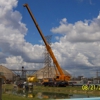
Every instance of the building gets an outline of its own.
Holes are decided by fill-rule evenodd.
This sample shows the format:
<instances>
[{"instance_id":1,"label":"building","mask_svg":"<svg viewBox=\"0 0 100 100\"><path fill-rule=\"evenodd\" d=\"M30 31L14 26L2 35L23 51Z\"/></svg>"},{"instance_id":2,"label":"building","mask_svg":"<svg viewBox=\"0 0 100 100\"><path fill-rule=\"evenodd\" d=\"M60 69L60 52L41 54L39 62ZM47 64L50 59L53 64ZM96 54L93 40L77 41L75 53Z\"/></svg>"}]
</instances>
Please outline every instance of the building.
<instances>
[{"instance_id":1,"label":"building","mask_svg":"<svg viewBox=\"0 0 100 100\"><path fill-rule=\"evenodd\" d=\"M0 65L0 73L5 76L6 80L13 80L13 78L15 75L13 72L4 66L2 65Z\"/></svg>"},{"instance_id":2,"label":"building","mask_svg":"<svg viewBox=\"0 0 100 100\"><path fill-rule=\"evenodd\" d=\"M34 73L33 75L37 77L37 79L41 79L40 80L44 78L54 78L56 74L55 68L53 67L44 66L46 67L42 68ZM72 76L66 71L64 69L63 71L65 74L66 75Z\"/></svg>"}]
</instances>

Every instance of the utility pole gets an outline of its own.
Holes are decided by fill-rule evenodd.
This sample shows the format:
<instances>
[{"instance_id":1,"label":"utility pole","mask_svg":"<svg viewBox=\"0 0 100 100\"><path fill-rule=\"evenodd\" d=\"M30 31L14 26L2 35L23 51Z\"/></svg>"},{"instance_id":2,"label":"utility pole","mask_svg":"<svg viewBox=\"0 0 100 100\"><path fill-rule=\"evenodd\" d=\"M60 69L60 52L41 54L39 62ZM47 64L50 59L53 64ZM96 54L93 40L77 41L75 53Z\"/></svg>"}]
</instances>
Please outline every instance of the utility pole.
<instances>
[{"instance_id":1,"label":"utility pole","mask_svg":"<svg viewBox=\"0 0 100 100\"><path fill-rule=\"evenodd\" d=\"M0 77L0 100L2 100L2 77Z\"/></svg>"},{"instance_id":2,"label":"utility pole","mask_svg":"<svg viewBox=\"0 0 100 100\"><path fill-rule=\"evenodd\" d=\"M2 100L2 84L3 80L6 80L6 77L5 77L3 72L0 72L0 100Z\"/></svg>"},{"instance_id":3,"label":"utility pole","mask_svg":"<svg viewBox=\"0 0 100 100\"><path fill-rule=\"evenodd\" d=\"M96 75L98 83L99 83L99 80L98 73L100 73L100 71L97 70L96 73Z\"/></svg>"},{"instance_id":4,"label":"utility pole","mask_svg":"<svg viewBox=\"0 0 100 100\"><path fill-rule=\"evenodd\" d=\"M96 73L97 79L98 77L98 70Z\"/></svg>"}]
</instances>

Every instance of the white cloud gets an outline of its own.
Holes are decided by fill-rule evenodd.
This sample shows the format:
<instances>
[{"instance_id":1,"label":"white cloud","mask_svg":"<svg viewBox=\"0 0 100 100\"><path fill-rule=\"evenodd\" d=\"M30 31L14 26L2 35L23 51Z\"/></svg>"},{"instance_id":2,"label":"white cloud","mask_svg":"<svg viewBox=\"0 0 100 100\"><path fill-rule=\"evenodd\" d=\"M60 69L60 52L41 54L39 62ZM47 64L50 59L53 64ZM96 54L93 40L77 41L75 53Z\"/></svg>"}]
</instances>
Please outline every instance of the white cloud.
<instances>
[{"instance_id":1,"label":"white cloud","mask_svg":"<svg viewBox=\"0 0 100 100\"><path fill-rule=\"evenodd\" d=\"M77 66L78 65L91 66L93 65L88 61L88 57L80 53L78 53L75 58L74 61L75 62L77 62Z\"/></svg>"},{"instance_id":2,"label":"white cloud","mask_svg":"<svg viewBox=\"0 0 100 100\"><path fill-rule=\"evenodd\" d=\"M22 60L21 56L17 56L15 57L14 56L6 58L6 62L9 63L15 64L14 63L16 64L21 63L23 62L23 58Z\"/></svg>"},{"instance_id":3,"label":"white cloud","mask_svg":"<svg viewBox=\"0 0 100 100\"><path fill-rule=\"evenodd\" d=\"M56 35L55 39L58 40L61 38L57 36Z\"/></svg>"},{"instance_id":4,"label":"white cloud","mask_svg":"<svg viewBox=\"0 0 100 100\"><path fill-rule=\"evenodd\" d=\"M52 28L51 31L52 32L58 34L63 34L60 38L58 43L55 43L51 46L53 46L54 53L60 64L62 66L67 70L68 70L73 73L77 75L82 74L86 75L87 76L89 75L90 77L93 73L94 75L93 71L92 74L90 73L89 72L91 72L90 70L95 69L99 69L100 65L100 61L99 59L100 55L99 51L100 53L100 20L99 16L100 16L99 14L96 19L95 17L93 20L84 20L84 22L82 21L78 21L73 24L68 23L66 19L65 21L65 18L60 21L60 25ZM88 75L87 73L87 69L88 71Z\"/></svg>"},{"instance_id":5,"label":"white cloud","mask_svg":"<svg viewBox=\"0 0 100 100\"><path fill-rule=\"evenodd\" d=\"M58 42L53 43L52 46L53 51L61 67L67 70L72 73L79 75L81 74L88 75L86 74L91 75L91 73L86 73L89 71L86 71L96 67L98 69L100 66L100 62L99 60L100 56L99 51L100 53L100 33L99 35L100 29L100 19L98 15L98 17L92 20L78 21L73 24L69 23L68 22L66 18L65 18L60 21L60 25L58 27L54 27L50 30L54 33L64 34L60 37L56 37L57 40L58 38ZM13 8L17 6L17 0L0 0L0 46L0 59L1 63L5 64L6 67L13 68L21 68L19 67L24 66L27 68L38 68L43 67L43 63L42 63L44 59L43 50L44 50L42 45L33 45L25 40L24 38L27 33L27 29L25 24L21 22L22 17L20 13L18 11L14 11ZM83 70L84 68L84 72Z\"/></svg>"},{"instance_id":6,"label":"white cloud","mask_svg":"<svg viewBox=\"0 0 100 100\"><path fill-rule=\"evenodd\" d=\"M67 20L68 19L64 18L60 21L60 24L67 24Z\"/></svg>"},{"instance_id":7,"label":"white cloud","mask_svg":"<svg viewBox=\"0 0 100 100\"><path fill-rule=\"evenodd\" d=\"M43 44L43 40L39 40L40 43Z\"/></svg>"},{"instance_id":8,"label":"white cloud","mask_svg":"<svg viewBox=\"0 0 100 100\"><path fill-rule=\"evenodd\" d=\"M85 21L87 20L83 21L85 22L79 21L74 24L71 24L67 22L67 24L62 22L64 21L63 20L66 18L62 19L61 23L60 21L60 26L56 27L54 27L50 30L54 33L64 34L67 35L66 38L67 41L74 42L91 42L100 41L100 36L99 31L100 33L100 27L99 29L100 25L100 17L99 19L100 14L98 17L90 21Z\"/></svg>"},{"instance_id":9,"label":"white cloud","mask_svg":"<svg viewBox=\"0 0 100 100\"><path fill-rule=\"evenodd\" d=\"M65 19L64 17L60 22L60 26L58 27L53 28L50 30L54 33L66 34L66 33L70 31L70 29L74 29L73 28L72 24L68 24L67 21L66 17Z\"/></svg>"},{"instance_id":10,"label":"white cloud","mask_svg":"<svg viewBox=\"0 0 100 100\"><path fill-rule=\"evenodd\" d=\"M99 14L97 18L98 19L100 19L100 12L99 10Z\"/></svg>"},{"instance_id":11,"label":"white cloud","mask_svg":"<svg viewBox=\"0 0 100 100\"><path fill-rule=\"evenodd\" d=\"M12 11L14 6L15 7L16 7L18 2L18 0L0 0L0 18L7 17L5 15L8 13L10 15L9 11Z\"/></svg>"},{"instance_id":12,"label":"white cloud","mask_svg":"<svg viewBox=\"0 0 100 100\"><path fill-rule=\"evenodd\" d=\"M21 56L8 56L10 57L6 57L6 63L3 63L1 64L9 68L10 69L20 69L21 71L22 67L23 65L24 67L24 69L32 69L30 70L34 69L37 70L41 68L43 65L43 63L33 63L25 62ZM41 66L41 67L40 68L40 66Z\"/></svg>"},{"instance_id":13,"label":"white cloud","mask_svg":"<svg viewBox=\"0 0 100 100\"><path fill-rule=\"evenodd\" d=\"M20 65L20 63L24 64L27 67L32 67L33 65L34 69L36 66L37 68L42 64L44 59L43 58L43 46L39 45L32 45L31 43L27 42L26 41L24 38L27 33L27 29L25 24L21 22L22 16L19 11L13 10L14 7L17 7L18 0L0 0L0 30L0 56L1 60L0 60L2 64L6 64L6 67L11 67L18 68ZM42 63L40 64L35 64L37 63ZM29 64L30 63L32 64Z\"/></svg>"}]
</instances>

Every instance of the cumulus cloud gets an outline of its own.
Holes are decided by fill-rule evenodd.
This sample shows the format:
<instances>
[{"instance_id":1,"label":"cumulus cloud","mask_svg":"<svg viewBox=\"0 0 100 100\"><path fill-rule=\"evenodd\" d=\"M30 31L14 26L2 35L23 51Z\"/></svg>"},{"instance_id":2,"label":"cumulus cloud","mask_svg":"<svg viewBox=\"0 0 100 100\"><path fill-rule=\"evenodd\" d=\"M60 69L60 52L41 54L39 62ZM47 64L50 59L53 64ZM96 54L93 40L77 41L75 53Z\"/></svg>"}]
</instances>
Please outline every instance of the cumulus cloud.
<instances>
[{"instance_id":1,"label":"cumulus cloud","mask_svg":"<svg viewBox=\"0 0 100 100\"><path fill-rule=\"evenodd\" d=\"M25 24L21 22L22 18L22 16L19 11L13 10L14 7L17 7L18 0L0 0L0 57L1 61L0 59L1 64L6 64L6 67L11 67L18 68L20 65L20 63L24 64L24 65L32 68L32 66L35 65L37 66L34 66L38 68L37 65L35 64L32 65L32 63L43 63L43 53L42 55L43 49L44 47L40 45L32 45L31 43L27 42L26 41L24 38L27 33L27 29ZM31 64L29 64L30 62Z\"/></svg>"},{"instance_id":2,"label":"cumulus cloud","mask_svg":"<svg viewBox=\"0 0 100 100\"><path fill-rule=\"evenodd\" d=\"M79 73L85 75L90 76L95 73L92 72L92 74L90 73L86 73L93 69L94 70L95 68L95 70L99 69L100 65L100 61L99 59L100 55L99 51L100 53L100 13L97 17L92 20L88 20L80 21L75 22L74 24L68 23L67 19L65 18L60 21L60 25L52 28L51 31L52 32L55 34L62 34L62 35L59 40L59 42L53 44L52 47L57 58L63 68L64 68L77 75L79 75Z\"/></svg>"},{"instance_id":3,"label":"cumulus cloud","mask_svg":"<svg viewBox=\"0 0 100 100\"><path fill-rule=\"evenodd\" d=\"M54 38L57 40L61 39L57 36Z\"/></svg>"},{"instance_id":4,"label":"cumulus cloud","mask_svg":"<svg viewBox=\"0 0 100 100\"><path fill-rule=\"evenodd\" d=\"M65 21L65 18L61 20L60 25L60 26L52 28L51 31L54 33L64 34L66 35L65 39L68 41L73 42L91 42L100 41L100 36L99 31L100 33L100 27L99 29L100 25L100 13L97 18L94 18L94 19L90 21L91 20L85 20L84 22L82 21L75 22L74 24L71 24L67 22L65 22L67 19ZM64 23L63 21L64 20Z\"/></svg>"},{"instance_id":5,"label":"cumulus cloud","mask_svg":"<svg viewBox=\"0 0 100 100\"><path fill-rule=\"evenodd\" d=\"M89 70L94 69L94 68L99 69L100 65L100 61L99 60L100 56L99 51L100 53L100 33L99 35L100 29L100 15L99 13L98 17L91 20L78 21L73 24L68 22L67 18L63 18L60 22L60 25L52 28L51 31L52 32L56 34L64 34L60 37L56 36L57 42L53 43L52 45L52 49L58 61L62 68L67 70L73 74L80 75L87 75L87 76L92 74L94 73L88 73ZM22 66L25 66L25 68L29 68L31 69L33 68L40 69L40 67L43 67L43 63L44 57L43 53L44 47L41 45L33 45L25 40L24 38L27 33L27 29L28 30L25 24L21 22L22 18L22 15L17 11L12 9L15 7L17 7L18 0L0 0L0 63L5 65L6 67L11 68L11 69L16 68L16 69Z\"/></svg>"},{"instance_id":6,"label":"cumulus cloud","mask_svg":"<svg viewBox=\"0 0 100 100\"><path fill-rule=\"evenodd\" d=\"M10 57L6 57L6 63L2 64L6 66L10 69L21 69L23 65L24 67L24 69L32 69L30 70L35 69L36 70L40 69L40 66L43 66L43 63L35 63L25 62L21 56L8 56Z\"/></svg>"}]
</instances>

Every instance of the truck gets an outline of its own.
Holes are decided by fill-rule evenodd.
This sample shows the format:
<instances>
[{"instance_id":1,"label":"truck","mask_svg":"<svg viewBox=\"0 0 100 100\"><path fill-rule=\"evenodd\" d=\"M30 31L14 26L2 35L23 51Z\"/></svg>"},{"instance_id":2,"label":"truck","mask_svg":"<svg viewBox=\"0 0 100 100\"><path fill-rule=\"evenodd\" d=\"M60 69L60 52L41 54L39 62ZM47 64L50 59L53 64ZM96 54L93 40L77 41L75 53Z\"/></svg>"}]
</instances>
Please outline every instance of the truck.
<instances>
[{"instance_id":1,"label":"truck","mask_svg":"<svg viewBox=\"0 0 100 100\"><path fill-rule=\"evenodd\" d=\"M57 69L56 74L56 76L52 79L46 79L46 81L43 81L43 85L46 86L52 85L53 86L67 86L68 85L68 81L71 79L71 75L65 75L57 60L51 48L45 38L39 26L38 25L38 24L35 19L35 18L32 13L28 5L29 4L25 4L22 6L26 7L35 25L42 39L43 40L47 50L51 57L55 66L56 66L56 71Z\"/></svg>"}]
</instances>

